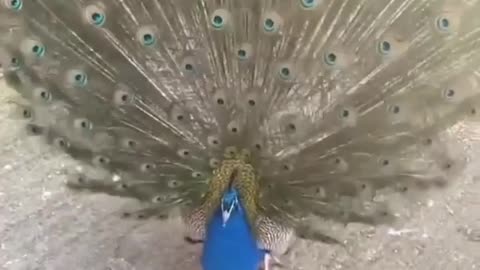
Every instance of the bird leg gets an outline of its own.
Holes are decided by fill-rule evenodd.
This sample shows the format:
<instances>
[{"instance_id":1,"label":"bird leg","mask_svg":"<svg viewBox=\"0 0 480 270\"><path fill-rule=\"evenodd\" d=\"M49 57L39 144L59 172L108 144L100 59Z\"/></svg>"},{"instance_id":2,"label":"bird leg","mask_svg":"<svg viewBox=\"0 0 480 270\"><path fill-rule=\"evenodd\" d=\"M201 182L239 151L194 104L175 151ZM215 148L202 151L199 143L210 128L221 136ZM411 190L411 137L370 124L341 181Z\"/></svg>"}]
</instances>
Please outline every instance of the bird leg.
<instances>
[{"instance_id":1,"label":"bird leg","mask_svg":"<svg viewBox=\"0 0 480 270\"><path fill-rule=\"evenodd\" d=\"M264 257L262 270L270 270L270 267L273 266L277 266L283 268L284 265L281 262L277 257L269 253L266 253Z\"/></svg>"},{"instance_id":2,"label":"bird leg","mask_svg":"<svg viewBox=\"0 0 480 270\"><path fill-rule=\"evenodd\" d=\"M270 265L271 255L267 253L266 255L265 253L264 260L264 270L270 270Z\"/></svg>"}]
</instances>

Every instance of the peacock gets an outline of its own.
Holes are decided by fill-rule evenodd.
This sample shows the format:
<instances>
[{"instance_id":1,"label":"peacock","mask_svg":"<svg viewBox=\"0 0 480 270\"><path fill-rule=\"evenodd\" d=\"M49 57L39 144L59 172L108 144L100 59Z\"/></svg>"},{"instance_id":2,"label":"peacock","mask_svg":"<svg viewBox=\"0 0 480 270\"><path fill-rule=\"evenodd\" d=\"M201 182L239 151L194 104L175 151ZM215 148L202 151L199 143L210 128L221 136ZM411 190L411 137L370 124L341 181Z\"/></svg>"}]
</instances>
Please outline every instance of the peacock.
<instances>
[{"instance_id":1,"label":"peacock","mask_svg":"<svg viewBox=\"0 0 480 270\"><path fill-rule=\"evenodd\" d=\"M442 189L458 178L468 160L460 150L447 147L449 128L462 121L478 121L480 113L480 0L60 0L0 0L0 56L4 79L19 95L14 114L27 133L68 154L89 169L70 175L66 185L72 189L137 199L142 203L138 210L124 213L125 218L182 218L188 241L202 243L201 267L205 270L245 270L270 269L298 238L341 244L339 240L321 230L317 222L360 223L376 226L394 223L401 216L394 205L401 197L412 204L423 199L426 192Z\"/></svg>"}]
</instances>

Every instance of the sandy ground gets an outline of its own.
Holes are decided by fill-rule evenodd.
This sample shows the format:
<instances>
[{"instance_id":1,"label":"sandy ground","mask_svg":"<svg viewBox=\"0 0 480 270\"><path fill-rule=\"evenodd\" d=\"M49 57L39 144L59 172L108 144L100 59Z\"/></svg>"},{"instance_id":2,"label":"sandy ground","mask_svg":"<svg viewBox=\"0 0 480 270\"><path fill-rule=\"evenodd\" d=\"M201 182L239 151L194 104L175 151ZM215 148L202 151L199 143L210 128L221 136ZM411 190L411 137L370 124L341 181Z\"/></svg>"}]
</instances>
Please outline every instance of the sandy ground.
<instances>
[{"instance_id":1,"label":"sandy ground","mask_svg":"<svg viewBox=\"0 0 480 270\"><path fill-rule=\"evenodd\" d=\"M130 206L131 202L121 199L98 195L75 194L64 187L65 171L73 167L75 163L63 156L42 145L34 138L26 138L22 129L15 121L9 118L10 107L6 101L11 92L1 82L0 90L0 153L0 269L16 270L31 269L107 270L154 269L166 270L181 269L199 269L198 260L200 246L186 244L176 223L156 220L139 221L123 220L118 217L120 211ZM480 162L471 162L463 178L446 190L426 198L426 204L418 208L414 217L395 229L387 227L371 228L354 224L345 228L331 227L332 231L340 229L345 246L333 246L303 241L297 242L292 251L284 257L285 269L316 269L385 270L389 269L458 270L480 269L480 180L475 180ZM468 133L461 136L476 139L467 141L467 149L473 158L480 149L480 133L472 132L473 127L464 127Z\"/></svg>"}]
</instances>

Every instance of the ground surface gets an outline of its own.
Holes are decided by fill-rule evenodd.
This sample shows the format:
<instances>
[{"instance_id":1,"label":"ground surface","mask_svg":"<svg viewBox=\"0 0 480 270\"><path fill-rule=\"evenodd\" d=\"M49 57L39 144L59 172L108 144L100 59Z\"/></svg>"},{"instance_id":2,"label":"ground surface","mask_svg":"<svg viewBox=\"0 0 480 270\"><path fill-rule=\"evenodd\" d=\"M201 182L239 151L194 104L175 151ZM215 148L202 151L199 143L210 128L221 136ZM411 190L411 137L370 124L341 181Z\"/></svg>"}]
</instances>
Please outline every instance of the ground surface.
<instances>
[{"instance_id":1,"label":"ground surface","mask_svg":"<svg viewBox=\"0 0 480 270\"><path fill-rule=\"evenodd\" d=\"M147 270L199 269L198 264L199 246L188 245L183 241L181 232L175 222L147 221L126 221L119 218L118 213L131 203L121 199L97 195L75 194L64 188L65 171L75 165L72 161L51 151L46 147L38 145L34 139L26 138L18 125L7 117L11 107L6 102L10 93L1 82L0 88L0 179L0 269L17 270L29 269L67 270L128 270L132 269ZM283 258L287 269L313 269L385 270L389 269L454 270L480 269L480 180L476 180L480 165L480 159L471 163L463 178L450 188L427 199L426 205L419 208L414 217L395 230L387 227L374 229L354 224L343 229L342 237L345 241L345 246L331 246L301 241L296 244L292 251ZM461 133L460 137L465 138L467 149L472 157L478 156L475 152L480 153L480 132L476 133L473 127L467 126Z\"/></svg>"}]
</instances>

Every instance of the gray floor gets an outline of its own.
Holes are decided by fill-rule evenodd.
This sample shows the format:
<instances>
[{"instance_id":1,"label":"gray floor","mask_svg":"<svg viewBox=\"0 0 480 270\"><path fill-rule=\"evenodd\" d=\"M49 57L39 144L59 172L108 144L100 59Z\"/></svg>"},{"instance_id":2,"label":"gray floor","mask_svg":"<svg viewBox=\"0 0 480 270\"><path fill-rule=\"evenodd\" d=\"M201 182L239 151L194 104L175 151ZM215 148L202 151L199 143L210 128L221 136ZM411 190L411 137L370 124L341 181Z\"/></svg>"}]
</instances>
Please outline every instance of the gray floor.
<instances>
[{"instance_id":1,"label":"gray floor","mask_svg":"<svg viewBox=\"0 0 480 270\"><path fill-rule=\"evenodd\" d=\"M6 103L11 93L1 84L0 89L0 146L0 268L9 270L32 269L104 270L151 269L169 270L174 269L199 269L198 264L199 247L184 243L178 224L174 221L163 223L157 220L140 222L120 220L117 215L120 210L130 206L132 202L100 195L75 194L64 188L65 171L75 167L72 161L39 144L35 139L25 137L22 130L8 117L12 107ZM330 246L302 241L297 242L292 251L283 258L287 269L356 269L385 269L460 270L480 269L480 181L473 176L479 171L473 167L480 166L480 161L471 162L464 178L443 193L435 193L425 200L426 204L419 207L413 218L402 224L401 228L380 227L376 229L355 225L344 227L324 225L345 241L345 246ZM480 132L475 132L475 128L462 126L461 138L475 138L464 141L475 158L475 150L480 153Z\"/></svg>"}]
</instances>

